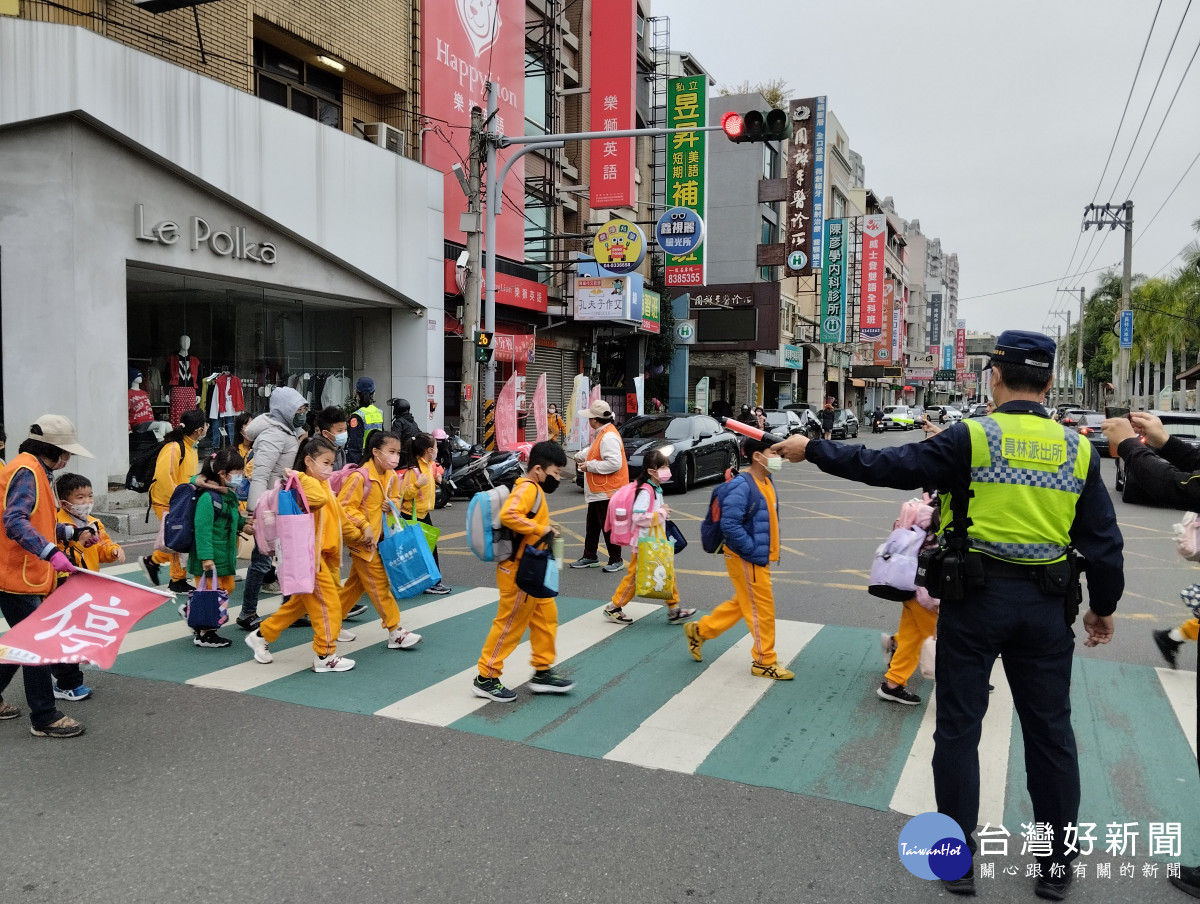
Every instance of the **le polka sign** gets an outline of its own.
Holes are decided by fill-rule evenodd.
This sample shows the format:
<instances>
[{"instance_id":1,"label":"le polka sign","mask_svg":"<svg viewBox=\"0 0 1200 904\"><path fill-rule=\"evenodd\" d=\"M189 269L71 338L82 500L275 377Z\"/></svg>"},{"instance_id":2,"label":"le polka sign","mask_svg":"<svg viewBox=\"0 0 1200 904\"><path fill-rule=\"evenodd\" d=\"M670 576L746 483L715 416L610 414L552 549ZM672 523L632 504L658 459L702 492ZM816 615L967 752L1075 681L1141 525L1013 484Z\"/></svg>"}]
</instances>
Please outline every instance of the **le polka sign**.
<instances>
[{"instance_id":1,"label":"le polka sign","mask_svg":"<svg viewBox=\"0 0 1200 904\"><path fill-rule=\"evenodd\" d=\"M139 203L135 205L135 236L137 240L168 246L176 245L182 238L187 241L193 253L206 249L214 255L270 266L276 263L276 247L272 242L249 241L247 228L243 226L212 225L206 218L194 215L187 218L186 224L182 226L174 220L166 219L148 225L143 203Z\"/></svg>"}]
</instances>

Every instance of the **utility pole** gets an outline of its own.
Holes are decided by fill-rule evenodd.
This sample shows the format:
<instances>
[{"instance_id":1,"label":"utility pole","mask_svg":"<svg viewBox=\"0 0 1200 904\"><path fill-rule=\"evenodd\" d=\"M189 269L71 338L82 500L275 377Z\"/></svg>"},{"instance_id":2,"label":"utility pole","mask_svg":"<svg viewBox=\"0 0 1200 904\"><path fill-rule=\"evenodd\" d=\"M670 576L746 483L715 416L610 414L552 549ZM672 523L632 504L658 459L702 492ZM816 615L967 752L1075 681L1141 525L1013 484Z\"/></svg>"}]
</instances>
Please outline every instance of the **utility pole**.
<instances>
[{"instance_id":1,"label":"utility pole","mask_svg":"<svg viewBox=\"0 0 1200 904\"><path fill-rule=\"evenodd\" d=\"M1074 293L1078 291L1079 299L1078 333L1076 355L1076 374L1082 372L1083 366L1083 353L1082 349L1084 333L1083 329L1084 323L1085 287L1066 289L1057 289L1058 292ZM1073 375L1071 384L1072 390L1071 394L1074 399L1074 380L1076 379ZM1083 393L1081 387L1079 402L1083 403ZM1068 325L1068 337L1070 337L1070 329Z\"/></svg>"},{"instance_id":2,"label":"utility pole","mask_svg":"<svg viewBox=\"0 0 1200 904\"><path fill-rule=\"evenodd\" d=\"M1128 200L1122 204L1086 205L1083 230L1093 226L1114 229L1120 226L1125 230L1120 312L1131 310L1130 297L1131 290L1133 202ZM1131 404L1129 388L1130 370L1130 349L1120 347L1115 386L1116 390L1115 402L1117 406L1128 408Z\"/></svg>"},{"instance_id":3,"label":"utility pole","mask_svg":"<svg viewBox=\"0 0 1200 904\"><path fill-rule=\"evenodd\" d=\"M471 129L468 184L468 205L463 224L472 226L467 232L467 264L465 277L460 402L461 433L470 444L478 441L478 403L477 380L478 370L474 349L475 343L474 332L480 325L482 227L481 158L484 152L483 125L483 111L477 106L473 106L471 112Z\"/></svg>"}]
</instances>

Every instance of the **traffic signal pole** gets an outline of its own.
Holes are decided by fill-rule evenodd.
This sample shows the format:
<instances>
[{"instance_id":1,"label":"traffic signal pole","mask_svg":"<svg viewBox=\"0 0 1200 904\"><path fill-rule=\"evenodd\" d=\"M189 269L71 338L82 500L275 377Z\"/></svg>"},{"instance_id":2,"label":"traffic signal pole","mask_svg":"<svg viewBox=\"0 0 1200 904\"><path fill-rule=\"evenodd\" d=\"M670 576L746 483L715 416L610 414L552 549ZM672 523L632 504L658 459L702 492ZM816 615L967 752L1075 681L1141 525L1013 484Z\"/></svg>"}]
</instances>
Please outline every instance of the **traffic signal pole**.
<instances>
[{"instance_id":1,"label":"traffic signal pole","mask_svg":"<svg viewBox=\"0 0 1200 904\"><path fill-rule=\"evenodd\" d=\"M507 136L491 131L498 109L498 98L491 82L485 86L487 101L484 140L486 147L485 231L486 245L484 312L485 331L495 333L496 273L496 243L495 238L496 218L502 211L502 187L511 168L522 156L533 151L563 147L567 141L586 141L618 138L660 136L677 133L721 131L721 126L697 126L673 128L654 128L551 134L532 136ZM484 396L486 400L495 400L495 355L485 369ZM497 168L497 150L515 145L524 145L510 155L503 167Z\"/></svg>"}]
</instances>

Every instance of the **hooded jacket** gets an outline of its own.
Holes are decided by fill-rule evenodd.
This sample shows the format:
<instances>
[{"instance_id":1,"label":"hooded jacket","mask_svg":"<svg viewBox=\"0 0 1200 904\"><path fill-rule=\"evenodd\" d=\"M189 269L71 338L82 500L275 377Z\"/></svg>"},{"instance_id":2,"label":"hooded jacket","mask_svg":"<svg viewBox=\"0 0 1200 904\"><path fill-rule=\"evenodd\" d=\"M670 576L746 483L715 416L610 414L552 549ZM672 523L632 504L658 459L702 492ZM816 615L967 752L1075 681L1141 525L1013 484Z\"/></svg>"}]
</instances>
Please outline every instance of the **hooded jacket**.
<instances>
[{"instance_id":1,"label":"hooded jacket","mask_svg":"<svg viewBox=\"0 0 1200 904\"><path fill-rule=\"evenodd\" d=\"M307 404L307 400L297 391L288 387L278 387L271 393L269 412L255 417L245 429L245 437L252 444L254 469L250 481L248 500L248 509L252 511L260 495L272 486L276 480L283 477L285 471L293 466L299 447L298 436L301 431L291 425L298 409Z\"/></svg>"}]
</instances>

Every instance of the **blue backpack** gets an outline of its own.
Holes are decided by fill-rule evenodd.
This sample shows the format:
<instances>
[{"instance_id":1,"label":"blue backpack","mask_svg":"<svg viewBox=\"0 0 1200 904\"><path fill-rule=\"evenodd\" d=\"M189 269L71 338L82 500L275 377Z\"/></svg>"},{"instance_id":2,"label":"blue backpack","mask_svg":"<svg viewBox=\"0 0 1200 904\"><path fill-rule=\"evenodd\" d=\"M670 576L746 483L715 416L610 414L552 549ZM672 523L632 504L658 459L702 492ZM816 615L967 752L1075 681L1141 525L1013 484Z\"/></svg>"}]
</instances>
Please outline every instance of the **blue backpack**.
<instances>
[{"instance_id":1,"label":"blue backpack","mask_svg":"<svg viewBox=\"0 0 1200 904\"><path fill-rule=\"evenodd\" d=\"M172 494L167 512L163 520L163 544L165 548L178 553L189 553L194 543L195 533L194 520L197 501L204 489L190 483L177 485ZM219 499L214 494L214 505L219 508Z\"/></svg>"},{"instance_id":2,"label":"blue backpack","mask_svg":"<svg viewBox=\"0 0 1200 904\"><path fill-rule=\"evenodd\" d=\"M749 475L739 474L714 488L700 529L702 547L705 552L716 554L722 552L724 547L724 535L721 525L721 507L735 481L740 477L748 482L751 488L750 499L741 520L743 525L749 523L756 513L762 495Z\"/></svg>"}]
</instances>

